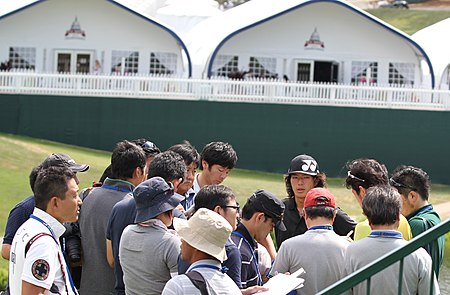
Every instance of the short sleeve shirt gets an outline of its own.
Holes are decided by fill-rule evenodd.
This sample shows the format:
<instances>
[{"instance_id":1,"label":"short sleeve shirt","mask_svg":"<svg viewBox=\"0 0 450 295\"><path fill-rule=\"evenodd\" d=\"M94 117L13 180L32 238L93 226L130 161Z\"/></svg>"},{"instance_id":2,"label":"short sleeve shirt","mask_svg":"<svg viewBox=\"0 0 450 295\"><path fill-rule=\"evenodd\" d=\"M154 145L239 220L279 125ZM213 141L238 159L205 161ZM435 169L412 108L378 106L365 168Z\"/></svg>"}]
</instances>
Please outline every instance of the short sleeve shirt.
<instances>
[{"instance_id":1,"label":"short sleeve shirt","mask_svg":"<svg viewBox=\"0 0 450 295\"><path fill-rule=\"evenodd\" d=\"M67 267L58 241L59 236L63 234L66 229L58 221L45 212L36 208L33 214L45 222L52 230L57 239L53 238L49 229L41 222L32 218L28 220L18 229L11 246L11 258L9 268L10 294L14 295L22 293L22 280L32 284L46 289L45 294L66 294L66 287L68 294L76 294L72 287L69 278L70 274L66 271ZM25 249L29 241L34 237L41 233L47 234L36 239L31 245L25 255Z\"/></svg>"},{"instance_id":2,"label":"short sleeve shirt","mask_svg":"<svg viewBox=\"0 0 450 295\"><path fill-rule=\"evenodd\" d=\"M17 230L22 224L28 220L30 216L33 212L35 205L35 201L34 196L30 196L19 203L10 211L7 222L5 230L5 234L3 240L3 244L7 244L11 245Z\"/></svg>"},{"instance_id":3,"label":"short sleeve shirt","mask_svg":"<svg viewBox=\"0 0 450 295\"><path fill-rule=\"evenodd\" d=\"M231 238L233 242L239 250L241 255L241 282L242 288L246 288L257 285L262 285L261 275L259 271L258 264L258 259L256 250L257 248L257 244L244 225L241 222L237 227L236 231L232 232Z\"/></svg>"}]
</instances>

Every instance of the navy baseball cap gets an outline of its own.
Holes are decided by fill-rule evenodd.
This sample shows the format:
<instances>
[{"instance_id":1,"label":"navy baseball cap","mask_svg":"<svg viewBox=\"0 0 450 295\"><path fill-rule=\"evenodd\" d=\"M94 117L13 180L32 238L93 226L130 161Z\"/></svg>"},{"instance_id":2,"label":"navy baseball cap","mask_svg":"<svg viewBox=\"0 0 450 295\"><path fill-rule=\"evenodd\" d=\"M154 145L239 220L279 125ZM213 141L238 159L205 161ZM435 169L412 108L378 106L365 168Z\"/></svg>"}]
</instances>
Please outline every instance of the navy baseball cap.
<instances>
[{"instance_id":1,"label":"navy baseball cap","mask_svg":"<svg viewBox=\"0 0 450 295\"><path fill-rule=\"evenodd\" d=\"M173 209L184 199L182 195L174 194L174 189L172 184L166 182L162 177L153 177L138 185L134 190L133 194L136 204L137 214L136 212L135 222L137 223L149 220L163 213Z\"/></svg>"}]
</instances>

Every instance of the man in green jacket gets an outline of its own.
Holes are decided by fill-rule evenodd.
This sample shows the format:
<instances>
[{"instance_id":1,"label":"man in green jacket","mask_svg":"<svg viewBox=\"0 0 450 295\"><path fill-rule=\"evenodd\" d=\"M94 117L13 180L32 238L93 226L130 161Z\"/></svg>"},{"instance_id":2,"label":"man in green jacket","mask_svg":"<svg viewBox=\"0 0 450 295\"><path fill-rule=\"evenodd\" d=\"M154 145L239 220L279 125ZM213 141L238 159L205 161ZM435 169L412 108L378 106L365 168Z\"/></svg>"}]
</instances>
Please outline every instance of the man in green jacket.
<instances>
[{"instance_id":1,"label":"man in green jacket","mask_svg":"<svg viewBox=\"0 0 450 295\"><path fill-rule=\"evenodd\" d=\"M429 177L426 172L419 168L411 166L399 166L394 172L390 180L390 184L398 190L402 197L402 207L401 212L407 219L410 225L413 237L415 237L441 222L439 215L428 201L429 197L430 185ZM431 256L434 264L434 268L437 278L439 275L439 270L442 264L444 255L445 237L441 236L436 240L425 246L424 248Z\"/></svg>"}]
</instances>

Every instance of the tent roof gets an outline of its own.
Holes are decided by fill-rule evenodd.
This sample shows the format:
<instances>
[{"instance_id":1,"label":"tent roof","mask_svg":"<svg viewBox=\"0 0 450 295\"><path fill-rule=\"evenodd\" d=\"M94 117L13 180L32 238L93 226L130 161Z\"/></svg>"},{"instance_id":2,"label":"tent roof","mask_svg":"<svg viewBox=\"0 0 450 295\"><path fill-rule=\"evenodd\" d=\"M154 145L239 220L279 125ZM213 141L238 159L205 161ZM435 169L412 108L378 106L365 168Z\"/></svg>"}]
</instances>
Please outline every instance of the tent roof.
<instances>
[{"instance_id":1,"label":"tent roof","mask_svg":"<svg viewBox=\"0 0 450 295\"><path fill-rule=\"evenodd\" d=\"M434 69L436 77L438 82L446 68L450 63L450 44L448 41L448 35L450 32L450 18L446 19L425 28L419 31L412 35L412 39L416 41L420 46L422 46L429 56Z\"/></svg>"}]
</instances>

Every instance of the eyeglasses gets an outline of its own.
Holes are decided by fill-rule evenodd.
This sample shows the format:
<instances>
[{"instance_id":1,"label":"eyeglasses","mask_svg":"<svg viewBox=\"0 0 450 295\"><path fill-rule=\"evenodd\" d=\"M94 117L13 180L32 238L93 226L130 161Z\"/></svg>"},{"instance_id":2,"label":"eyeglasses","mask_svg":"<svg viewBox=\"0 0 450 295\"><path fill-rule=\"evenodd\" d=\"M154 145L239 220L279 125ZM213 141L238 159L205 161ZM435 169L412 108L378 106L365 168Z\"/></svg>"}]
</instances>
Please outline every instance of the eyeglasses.
<instances>
[{"instance_id":1,"label":"eyeglasses","mask_svg":"<svg viewBox=\"0 0 450 295\"><path fill-rule=\"evenodd\" d=\"M224 208L232 208L237 210L238 212L240 209L240 207L238 203L235 205L226 205L221 207Z\"/></svg>"},{"instance_id":2,"label":"eyeglasses","mask_svg":"<svg viewBox=\"0 0 450 295\"><path fill-rule=\"evenodd\" d=\"M400 183L396 181L392 178L390 178L389 181L390 185L397 188L400 187L407 188L413 191L416 191L416 189L410 186Z\"/></svg>"},{"instance_id":3,"label":"eyeglasses","mask_svg":"<svg viewBox=\"0 0 450 295\"><path fill-rule=\"evenodd\" d=\"M351 171L349 171L348 170L347 175L349 178L363 182L365 182L365 180L356 176L351 173Z\"/></svg>"}]
</instances>

